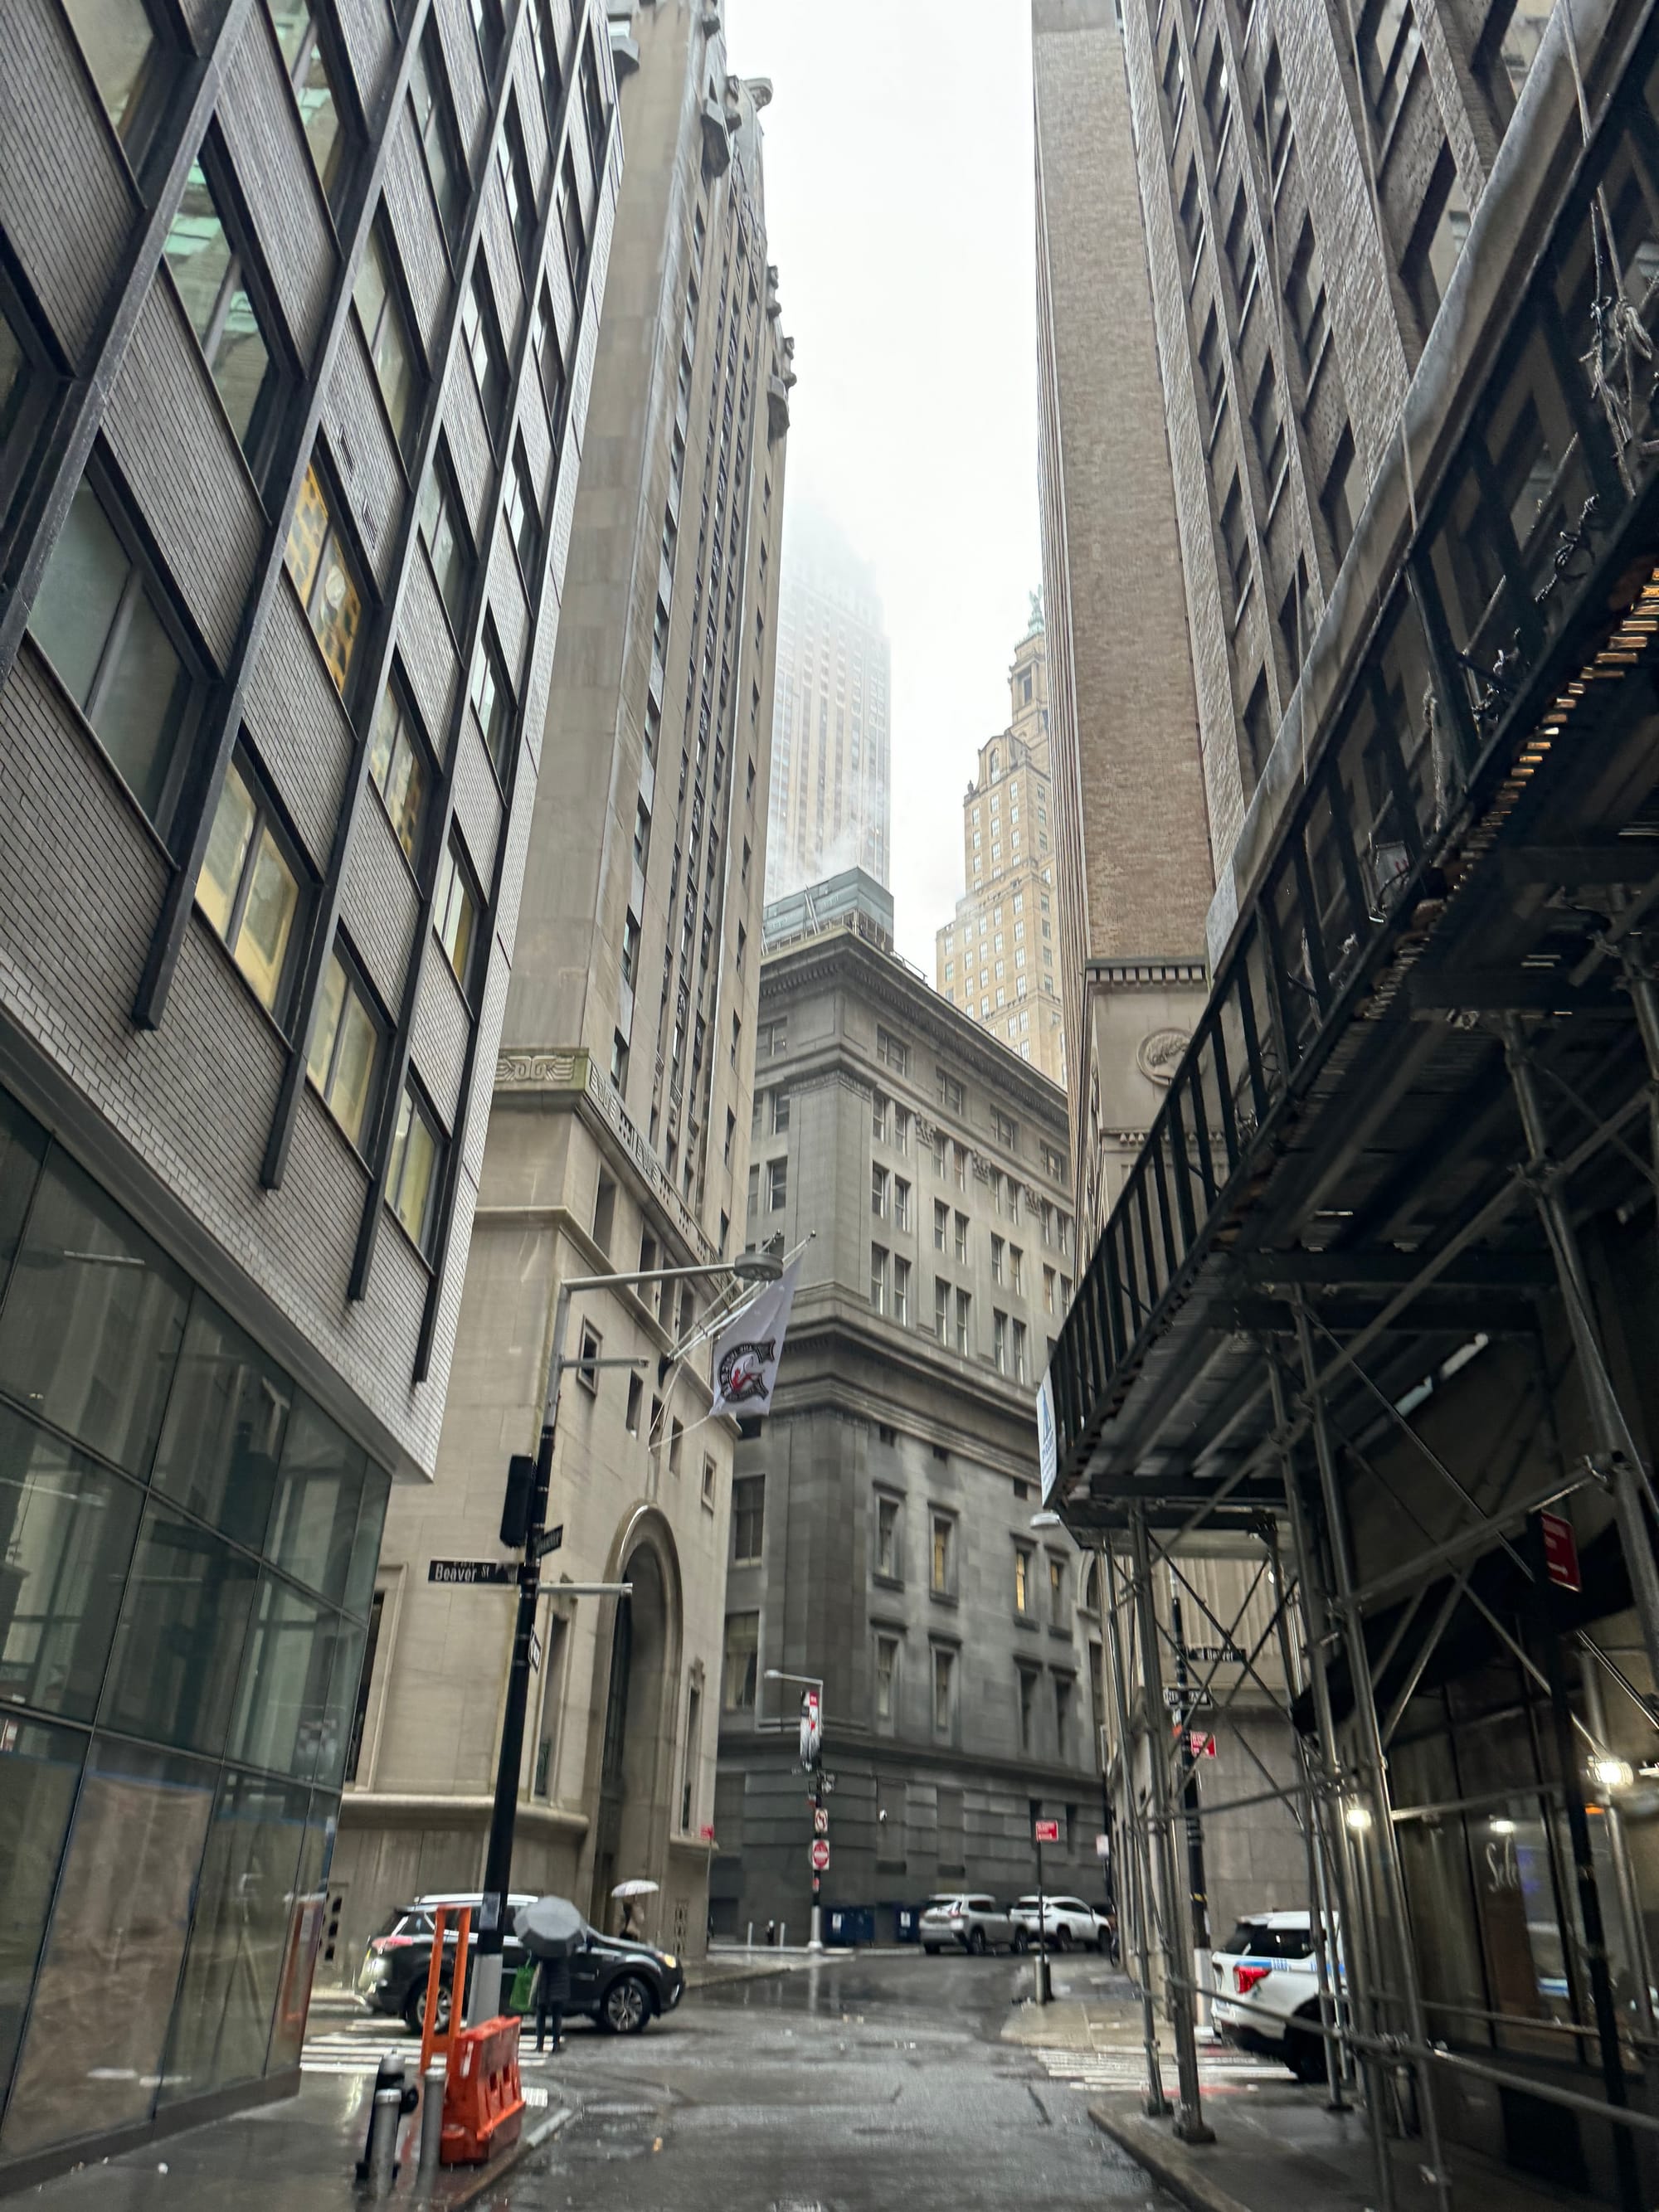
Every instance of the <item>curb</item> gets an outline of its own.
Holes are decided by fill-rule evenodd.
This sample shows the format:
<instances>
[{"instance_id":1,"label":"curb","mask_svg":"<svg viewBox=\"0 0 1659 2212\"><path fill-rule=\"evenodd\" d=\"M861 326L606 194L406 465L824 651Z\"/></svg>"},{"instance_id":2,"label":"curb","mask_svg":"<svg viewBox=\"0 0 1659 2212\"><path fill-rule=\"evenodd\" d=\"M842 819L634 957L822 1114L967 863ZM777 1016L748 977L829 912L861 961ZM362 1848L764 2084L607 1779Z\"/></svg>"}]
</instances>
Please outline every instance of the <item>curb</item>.
<instances>
[{"instance_id":1,"label":"curb","mask_svg":"<svg viewBox=\"0 0 1659 2212\"><path fill-rule=\"evenodd\" d=\"M1087 2109L1091 2122L1120 2147L1162 2187L1191 2212L1249 2212L1246 2206L1206 2176L1193 2172L1181 2147L1167 2139L1157 2127L1139 2115L1115 2111L1108 2106L1091 2102Z\"/></svg>"},{"instance_id":2,"label":"curb","mask_svg":"<svg viewBox=\"0 0 1659 2212\"><path fill-rule=\"evenodd\" d=\"M549 2113L532 2129L521 2135L517 2143L499 2160L489 2162L455 2192L433 2197L429 2201L438 2212L457 2212L474 2203L576 2117L576 2108L561 2106Z\"/></svg>"}]
</instances>

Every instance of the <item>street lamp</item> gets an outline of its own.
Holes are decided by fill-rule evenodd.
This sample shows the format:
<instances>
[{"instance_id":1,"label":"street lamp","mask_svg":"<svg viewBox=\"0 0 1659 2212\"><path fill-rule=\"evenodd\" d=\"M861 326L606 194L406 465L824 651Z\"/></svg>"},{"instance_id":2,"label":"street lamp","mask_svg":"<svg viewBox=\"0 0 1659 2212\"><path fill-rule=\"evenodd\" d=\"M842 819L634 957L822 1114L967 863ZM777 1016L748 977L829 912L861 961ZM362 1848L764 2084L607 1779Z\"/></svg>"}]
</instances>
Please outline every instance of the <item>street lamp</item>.
<instances>
[{"instance_id":1,"label":"street lamp","mask_svg":"<svg viewBox=\"0 0 1659 2212\"><path fill-rule=\"evenodd\" d=\"M575 1292L665 1282L733 1277L749 1285L776 1281L783 1271L780 1252L750 1247L732 1261L679 1267L619 1272L565 1279L558 1290L542 1424L535 1460L528 1469L522 1534L514 1528L523 1554L518 1574L518 1607L482 1895L470 2017L474 2021L495 2018L500 2008L506 1900L509 1886L536 1613L541 1591L538 1566L545 1547L544 1521L550 1485L557 1407L562 1374L568 1364L563 1352L571 1300ZM597 1593L626 1595L629 1585L586 1585Z\"/></svg>"},{"instance_id":2,"label":"street lamp","mask_svg":"<svg viewBox=\"0 0 1659 2212\"><path fill-rule=\"evenodd\" d=\"M817 1694L818 1747L808 1769L817 1776L814 1795L814 1844L819 1839L819 1815L823 1813L823 1802L821 1759L823 1705L822 1678L773 1668L764 1670L764 1680L793 1683ZM808 1948L810 1953L821 1953L824 1948L822 1937L821 1875L816 1866L812 1869L812 1899Z\"/></svg>"}]
</instances>

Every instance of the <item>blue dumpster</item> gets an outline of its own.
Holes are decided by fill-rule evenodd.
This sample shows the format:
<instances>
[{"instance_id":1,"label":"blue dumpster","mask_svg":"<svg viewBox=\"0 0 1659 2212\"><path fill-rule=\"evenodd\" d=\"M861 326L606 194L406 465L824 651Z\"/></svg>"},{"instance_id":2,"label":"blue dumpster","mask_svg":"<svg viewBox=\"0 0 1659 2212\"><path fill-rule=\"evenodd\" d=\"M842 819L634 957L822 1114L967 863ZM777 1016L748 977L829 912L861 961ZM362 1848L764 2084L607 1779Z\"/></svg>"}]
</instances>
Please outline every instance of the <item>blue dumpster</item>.
<instances>
[{"instance_id":1,"label":"blue dumpster","mask_svg":"<svg viewBox=\"0 0 1659 2212\"><path fill-rule=\"evenodd\" d=\"M921 1911L920 1906L898 1905L894 1907L896 1941L902 1944L914 1944L919 1941L919 1924Z\"/></svg>"},{"instance_id":2,"label":"blue dumpster","mask_svg":"<svg viewBox=\"0 0 1659 2212\"><path fill-rule=\"evenodd\" d=\"M836 1948L848 1948L874 1942L874 1908L867 1907L831 1908L826 1916L826 1944Z\"/></svg>"}]
</instances>

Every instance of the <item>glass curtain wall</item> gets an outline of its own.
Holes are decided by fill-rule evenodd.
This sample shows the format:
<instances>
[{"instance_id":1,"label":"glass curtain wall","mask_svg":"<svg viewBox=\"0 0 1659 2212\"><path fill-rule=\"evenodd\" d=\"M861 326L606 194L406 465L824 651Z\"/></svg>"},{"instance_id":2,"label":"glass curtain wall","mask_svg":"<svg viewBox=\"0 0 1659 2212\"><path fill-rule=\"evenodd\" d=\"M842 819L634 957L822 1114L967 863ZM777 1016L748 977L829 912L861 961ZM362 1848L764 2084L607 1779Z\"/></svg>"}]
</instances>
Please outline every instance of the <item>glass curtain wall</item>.
<instances>
[{"instance_id":1,"label":"glass curtain wall","mask_svg":"<svg viewBox=\"0 0 1659 2212\"><path fill-rule=\"evenodd\" d=\"M296 2063L324 1884L356 1698L389 1479L2 1090L0 1093L0 2166L99 2130L146 2121L160 2109Z\"/></svg>"}]
</instances>

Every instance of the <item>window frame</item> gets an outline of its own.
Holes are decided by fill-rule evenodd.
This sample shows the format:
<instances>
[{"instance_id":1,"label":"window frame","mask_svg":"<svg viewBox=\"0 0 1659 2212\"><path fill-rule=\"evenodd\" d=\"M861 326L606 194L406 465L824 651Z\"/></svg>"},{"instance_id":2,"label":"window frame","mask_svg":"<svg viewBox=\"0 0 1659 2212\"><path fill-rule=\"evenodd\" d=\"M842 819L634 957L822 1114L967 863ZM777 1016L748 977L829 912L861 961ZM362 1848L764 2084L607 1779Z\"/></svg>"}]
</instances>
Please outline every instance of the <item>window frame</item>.
<instances>
[{"instance_id":1,"label":"window frame","mask_svg":"<svg viewBox=\"0 0 1659 2212\"><path fill-rule=\"evenodd\" d=\"M324 1079L319 1081L311 1065L316 1045L316 1022L323 1000L322 983L314 995L310 1018L310 1031L305 1041L307 1060L306 1079L340 1136L366 1165L369 1161L380 1115L386 1054L393 1028L344 933L337 929L322 965L321 977L325 979L331 963L337 963L343 971L346 997L358 1000L374 1033L375 1043L365 1091L362 1128L355 1136L335 1110L331 1097L344 1030L343 997L341 1018L337 1024Z\"/></svg>"},{"instance_id":2,"label":"window frame","mask_svg":"<svg viewBox=\"0 0 1659 2212\"><path fill-rule=\"evenodd\" d=\"M0 242L0 319L13 338L19 357L18 380L12 388L10 420L0 415L0 538L3 534L22 489L40 459L40 436L55 392L65 381L65 368L42 335L47 326L14 270L3 244Z\"/></svg>"},{"instance_id":3,"label":"window frame","mask_svg":"<svg viewBox=\"0 0 1659 2212\"><path fill-rule=\"evenodd\" d=\"M430 383L429 366L417 334L417 326L390 220L383 199L370 226L352 286L352 313L365 345L380 402L394 444L406 465L417 442ZM400 337L410 371L409 402L405 428L399 431L386 391L377 347L389 320ZM381 276L382 299L374 331L368 328L358 292L364 268L371 255L375 255Z\"/></svg>"},{"instance_id":4,"label":"window frame","mask_svg":"<svg viewBox=\"0 0 1659 2212\"><path fill-rule=\"evenodd\" d=\"M434 588L455 641L465 635L467 611L477 580L478 554L459 488L458 478L446 436L439 439L416 505L416 532L426 554ZM456 602L453 606L441 579L435 542L441 525L447 526L459 563L455 583Z\"/></svg>"},{"instance_id":5,"label":"window frame","mask_svg":"<svg viewBox=\"0 0 1659 2212\"><path fill-rule=\"evenodd\" d=\"M452 823L434 876L431 917L432 932L443 953L446 964L468 1006L476 1008L489 937L489 913L486 900L457 826ZM468 942L459 966L445 933L447 917L441 913L447 882L471 906L471 924Z\"/></svg>"},{"instance_id":6,"label":"window frame","mask_svg":"<svg viewBox=\"0 0 1659 2212\"><path fill-rule=\"evenodd\" d=\"M462 341L474 379L487 440L493 453L497 450L497 439L506 428L505 410L511 386L511 374L499 312L483 253L476 255L472 272L462 298L459 319ZM484 368L480 369L479 351L485 356Z\"/></svg>"},{"instance_id":7,"label":"window frame","mask_svg":"<svg viewBox=\"0 0 1659 2212\"><path fill-rule=\"evenodd\" d=\"M766 1476L764 1473L741 1474L733 1472L731 1516L732 1532L731 1564L734 1566L757 1565L763 1560ZM743 1549L742 1530L745 1522L754 1522L753 1537L754 1549ZM758 1495L758 1504L748 1503L751 1486Z\"/></svg>"},{"instance_id":8,"label":"window frame","mask_svg":"<svg viewBox=\"0 0 1659 2212\"><path fill-rule=\"evenodd\" d=\"M213 129L203 143L195 163L224 242L228 259L206 333L198 331L168 248L182 211L182 202L174 210L160 260L184 319L191 330L221 406L255 483L263 488L269 471L288 394L294 384L294 366L287 349L282 318L276 310L234 171ZM246 301L265 357L265 368L245 434L235 431L208 338L221 341L238 290Z\"/></svg>"},{"instance_id":9,"label":"window frame","mask_svg":"<svg viewBox=\"0 0 1659 2212\"><path fill-rule=\"evenodd\" d=\"M71 7L65 6L64 13L70 38L94 100L136 178L143 167L174 84L183 56L179 45L149 0L133 0L137 11L145 21L152 40L119 120L112 112L102 82L77 28Z\"/></svg>"},{"instance_id":10,"label":"window frame","mask_svg":"<svg viewBox=\"0 0 1659 2212\"><path fill-rule=\"evenodd\" d=\"M222 931L201 903L201 878L207 865L205 848L191 902L258 1003L286 1036L295 1006L308 921L316 890L315 879L303 856L303 848L283 814L269 781L245 740L239 740L227 768L227 781L233 774L240 781L253 806L253 818L239 869L226 929ZM267 1003L239 957L236 948L252 890L263 840L267 834L286 866L296 890L295 909L273 997Z\"/></svg>"},{"instance_id":11,"label":"window frame","mask_svg":"<svg viewBox=\"0 0 1659 2212\"><path fill-rule=\"evenodd\" d=\"M339 47L329 9L318 0L313 0L295 63L289 64L270 0L265 0L265 13L276 42L278 59L293 99L295 117L305 143L317 185L331 220L337 221L348 197L359 143L355 121L341 95L341 84L355 84L355 79ZM335 173L331 182L318 166L301 100L301 73L313 48L320 58L337 127L333 149Z\"/></svg>"},{"instance_id":12,"label":"window frame","mask_svg":"<svg viewBox=\"0 0 1659 2212\"><path fill-rule=\"evenodd\" d=\"M467 696L492 772L504 797L509 788L516 755L517 700L492 613L487 605L480 626ZM490 707L488 720L481 703L487 695ZM499 711L499 731L495 727Z\"/></svg>"},{"instance_id":13,"label":"window frame","mask_svg":"<svg viewBox=\"0 0 1659 2212\"><path fill-rule=\"evenodd\" d=\"M541 563L544 537L544 522L527 451L521 434L515 436L509 464L504 473L502 511L526 596L533 607L536 600L536 580Z\"/></svg>"},{"instance_id":14,"label":"window frame","mask_svg":"<svg viewBox=\"0 0 1659 2212\"><path fill-rule=\"evenodd\" d=\"M349 515L349 503L338 494L337 477L319 433L307 466L307 482L313 480L327 521L311 584L303 595L289 561L301 507L297 501L284 544L283 566L318 651L347 712L350 713L357 655L371 611L369 596L362 579L368 571L356 541L355 528L349 524L343 529L341 517ZM343 678L336 675L313 610L325 591L328 552L335 550L357 599L357 625L350 639Z\"/></svg>"},{"instance_id":15,"label":"window frame","mask_svg":"<svg viewBox=\"0 0 1659 2212\"><path fill-rule=\"evenodd\" d=\"M535 191L516 89L507 98L501 133L495 144L495 164L503 190L508 223L522 271L528 272L532 267L538 213ZM495 0L474 0L474 6L495 4Z\"/></svg>"},{"instance_id":16,"label":"window frame","mask_svg":"<svg viewBox=\"0 0 1659 2212\"><path fill-rule=\"evenodd\" d=\"M471 174L456 118L453 94L435 20L428 22L412 60L407 97L415 125L415 133L440 229L447 252L452 257L471 190ZM416 72L432 100L428 119L432 133L441 139L454 189L454 208L446 211L437 178L434 174L428 127L422 125L416 100Z\"/></svg>"},{"instance_id":17,"label":"window frame","mask_svg":"<svg viewBox=\"0 0 1659 2212\"><path fill-rule=\"evenodd\" d=\"M387 1154L384 1206L424 1262L430 1264L433 1245L441 1211L449 1137L412 1068L405 1070L392 1140ZM410 1112L410 1129L416 1116L424 1123L433 1147L432 1171L427 1195L425 1214L418 1235L408 1226L400 1210L401 1183L410 1158L405 1141L404 1115L406 1105Z\"/></svg>"},{"instance_id":18,"label":"window frame","mask_svg":"<svg viewBox=\"0 0 1659 2212\"><path fill-rule=\"evenodd\" d=\"M429 741L398 660L394 659L368 732L366 763L369 779L400 851L417 881L423 880L427 848L430 841L433 801L441 780L435 752ZM398 756L399 743L415 757L424 781L412 845L405 843L392 810L386 785L375 772L374 759L380 723L389 701L395 706L399 720L387 762L387 781Z\"/></svg>"}]
</instances>

